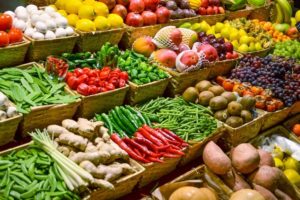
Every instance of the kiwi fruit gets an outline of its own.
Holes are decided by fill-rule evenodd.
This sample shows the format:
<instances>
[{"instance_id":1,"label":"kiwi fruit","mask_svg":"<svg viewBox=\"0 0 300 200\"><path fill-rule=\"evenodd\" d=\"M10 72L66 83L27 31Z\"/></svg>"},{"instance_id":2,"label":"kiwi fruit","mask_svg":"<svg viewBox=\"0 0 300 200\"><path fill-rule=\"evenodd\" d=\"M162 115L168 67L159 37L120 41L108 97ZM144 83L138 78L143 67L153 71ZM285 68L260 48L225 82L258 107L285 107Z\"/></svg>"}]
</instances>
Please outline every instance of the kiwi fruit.
<instances>
[{"instance_id":1,"label":"kiwi fruit","mask_svg":"<svg viewBox=\"0 0 300 200\"><path fill-rule=\"evenodd\" d=\"M196 102L197 99L199 94L197 89L193 87L190 87L186 89L182 95L183 99L188 102Z\"/></svg>"},{"instance_id":2,"label":"kiwi fruit","mask_svg":"<svg viewBox=\"0 0 300 200\"><path fill-rule=\"evenodd\" d=\"M230 126L234 128L238 127L242 125L244 124L242 123L244 123L242 118L240 117L234 116L230 116L226 121L225 123Z\"/></svg>"},{"instance_id":3,"label":"kiwi fruit","mask_svg":"<svg viewBox=\"0 0 300 200\"><path fill-rule=\"evenodd\" d=\"M243 106L239 103L237 101L233 101L229 103L227 109L229 114L233 116L240 116L241 112L243 108Z\"/></svg>"},{"instance_id":4,"label":"kiwi fruit","mask_svg":"<svg viewBox=\"0 0 300 200\"><path fill-rule=\"evenodd\" d=\"M198 82L195 87L199 92L206 91L211 87L212 87L212 85L210 81L204 80L199 82Z\"/></svg>"},{"instance_id":5,"label":"kiwi fruit","mask_svg":"<svg viewBox=\"0 0 300 200\"><path fill-rule=\"evenodd\" d=\"M222 93L221 96L225 97L228 101L230 103L232 101L236 101L237 99L237 97L234 93L226 91Z\"/></svg>"},{"instance_id":6,"label":"kiwi fruit","mask_svg":"<svg viewBox=\"0 0 300 200\"><path fill-rule=\"evenodd\" d=\"M211 87L208 89L208 90L214 93L215 96L219 96L220 95L225 91L223 87L216 85Z\"/></svg>"},{"instance_id":7,"label":"kiwi fruit","mask_svg":"<svg viewBox=\"0 0 300 200\"><path fill-rule=\"evenodd\" d=\"M225 122L229 116L228 111L227 113L227 109L223 110L222 110L215 112L214 117L220 121Z\"/></svg>"},{"instance_id":8,"label":"kiwi fruit","mask_svg":"<svg viewBox=\"0 0 300 200\"><path fill-rule=\"evenodd\" d=\"M198 103L204 106L208 106L211 99L212 97L213 99L214 95L212 92L208 91L204 91L200 93L198 99Z\"/></svg>"},{"instance_id":9,"label":"kiwi fruit","mask_svg":"<svg viewBox=\"0 0 300 200\"><path fill-rule=\"evenodd\" d=\"M243 119L245 123L249 122L253 120L253 116L251 112L247 110L242 110L241 112L241 116Z\"/></svg>"},{"instance_id":10,"label":"kiwi fruit","mask_svg":"<svg viewBox=\"0 0 300 200\"><path fill-rule=\"evenodd\" d=\"M243 96L239 101L240 103L243 107L243 109L248 110L252 109L255 105L256 101L254 97L247 95L245 96Z\"/></svg>"},{"instance_id":11,"label":"kiwi fruit","mask_svg":"<svg viewBox=\"0 0 300 200\"><path fill-rule=\"evenodd\" d=\"M212 110L221 110L226 108L228 103L227 99L221 96L218 96L214 97L210 100L209 105Z\"/></svg>"}]
</instances>

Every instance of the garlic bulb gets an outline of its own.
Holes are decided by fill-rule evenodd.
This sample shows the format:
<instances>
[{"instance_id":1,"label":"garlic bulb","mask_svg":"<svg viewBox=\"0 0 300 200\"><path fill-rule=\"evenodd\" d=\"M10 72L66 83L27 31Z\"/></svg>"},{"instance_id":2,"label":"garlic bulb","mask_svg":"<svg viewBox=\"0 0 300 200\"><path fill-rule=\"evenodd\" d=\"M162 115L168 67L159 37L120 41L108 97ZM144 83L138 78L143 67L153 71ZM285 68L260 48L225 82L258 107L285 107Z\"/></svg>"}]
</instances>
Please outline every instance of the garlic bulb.
<instances>
[{"instance_id":1,"label":"garlic bulb","mask_svg":"<svg viewBox=\"0 0 300 200\"><path fill-rule=\"evenodd\" d=\"M13 23L13 27L17 28L23 31L26 29L26 24L23 20L19 20L15 19Z\"/></svg>"},{"instance_id":2,"label":"garlic bulb","mask_svg":"<svg viewBox=\"0 0 300 200\"><path fill-rule=\"evenodd\" d=\"M55 30L57 25L56 26L56 22L52 20L47 20L46 22L47 30Z\"/></svg>"},{"instance_id":3,"label":"garlic bulb","mask_svg":"<svg viewBox=\"0 0 300 200\"><path fill-rule=\"evenodd\" d=\"M68 27L65 29L66 35L70 36L74 34L74 32L73 28L69 27Z\"/></svg>"},{"instance_id":4,"label":"garlic bulb","mask_svg":"<svg viewBox=\"0 0 300 200\"><path fill-rule=\"evenodd\" d=\"M26 28L26 29L24 33L26 36L31 37L34 35L32 34L36 31L32 28Z\"/></svg>"},{"instance_id":5,"label":"garlic bulb","mask_svg":"<svg viewBox=\"0 0 300 200\"><path fill-rule=\"evenodd\" d=\"M39 21L37 22L35 27L37 31L42 33L46 33L47 29L47 25L43 22Z\"/></svg>"},{"instance_id":6,"label":"garlic bulb","mask_svg":"<svg viewBox=\"0 0 300 200\"><path fill-rule=\"evenodd\" d=\"M27 12L31 14L32 13L38 10L38 7L36 5L30 4L26 6L26 8Z\"/></svg>"},{"instance_id":7,"label":"garlic bulb","mask_svg":"<svg viewBox=\"0 0 300 200\"><path fill-rule=\"evenodd\" d=\"M42 33L38 32L34 32L32 36L32 38L36 40L40 40L44 39L44 35Z\"/></svg>"},{"instance_id":8,"label":"garlic bulb","mask_svg":"<svg viewBox=\"0 0 300 200\"><path fill-rule=\"evenodd\" d=\"M68 23L67 19L63 17L58 17L60 18L56 18L55 21L57 25L57 27L59 27L66 28L68 24Z\"/></svg>"},{"instance_id":9,"label":"garlic bulb","mask_svg":"<svg viewBox=\"0 0 300 200\"><path fill-rule=\"evenodd\" d=\"M18 115L17 109L15 107L11 106L9 106L6 112L7 113L7 117L12 118L10 117L14 117Z\"/></svg>"},{"instance_id":10,"label":"garlic bulb","mask_svg":"<svg viewBox=\"0 0 300 200\"><path fill-rule=\"evenodd\" d=\"M45 35L45 39L55 39L56 38L56 34L52 31L48 30Z\"/></svg>"},{"instance_id":11,"label":"garlic bulb","mask_svg":"<svg viewBox=\"0 0 300 200\"><path fill-rule=\"evenodd\" d=\"M56 29L56 30L55 34L57 38L64 37L66 36L66 32L64 28L60 28Z\"/></svg>"}]
</instances>

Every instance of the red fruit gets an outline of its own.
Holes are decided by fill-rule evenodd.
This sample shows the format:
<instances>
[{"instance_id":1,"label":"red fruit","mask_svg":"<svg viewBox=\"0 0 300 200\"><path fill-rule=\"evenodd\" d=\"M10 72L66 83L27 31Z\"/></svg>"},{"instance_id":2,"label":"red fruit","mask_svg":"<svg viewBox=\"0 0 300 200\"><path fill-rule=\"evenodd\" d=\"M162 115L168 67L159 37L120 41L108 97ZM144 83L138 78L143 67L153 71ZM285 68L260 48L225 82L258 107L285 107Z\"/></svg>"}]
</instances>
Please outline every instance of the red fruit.
<instances>
[{"instance_id":1,"label":"red fruit","mask_svg":"<svg viewBox=\"0 0 300 200\"><path fill-rule=\"evenodd\" d=\"M180 30L176 28L176 29L173 30L170 34L170 39L174 44L178 46L179 45L180 45L182 41L182 37L183 37L181 32Z\"/></svg>"},{"instance_id":2,"label":"red fruit","mask_svg":"<svg viewBox=\"0 0 300 200\"><path fill-rule=\"evenodd\" d=\"M152 39L151 37L143 36L145 37L141 37L135 40L132 46L132 49L137 53L142 54L147 57L148 57L155 51L156 47L154 43L153 44Z\"/></svg>"},{"instance_id":3,"label":"red fruit","mask_svg":"<svg viewBox=\"0 0 300 200\"><path fill-rule=\"evenodd\" d=\"M222 7L218 7L219 11L220 14L224 14L225 13L225 9Z\"/></svg>"},{"instance_id":4,"label":"red fruit","mask_svg":"<svg viewBox=\"0 0 300 200\"><path fill-rule=\"evenodd\" d=\"M202 0L201 5L201 7L207 8L209 5L209 1L207 0Z\"/></svg>"},{"instance_id":5,"label":"red fruit","mask_svg":"<svg viewBox=\"0 0 300 200\"><path fill-rule=\"evenodd\" d=\"M9 32L8 31L9 39L9 43L12 43L10 44L20 42L23 40L23 34L21 30L15 28L11 28Z\"/></svg>"},{"instance_id":6,"label":"red fruit","mask_svg":"<svg viewBox=\"0 0 300 200\"><path fill-rule=\"evenodd\" d=\"M7 14L0 14L0 31L5 31L11 28L12 27L12 23L13 21L11 16Z\"/></svg>"},{"instance_id":7,"label":"red fruit","mask_svg":"<svg viewBox=\"0 0 300 200\"><path fill-rule=\"evenodd\" d=\"M173 51L169 49L160 49L160 50L153 52L153 54L151 56L152 59L158 63L166 67L170 67L171 68L175 67L177 54Z\"/></svg>"},{"instance_id":8,"label":"red fruit","mask_svg":"<svg viewBox=\"0 0 300 200\"><path fill-rule=\"evenodd\" d=\"M128 14L126 18L126 24L130 26L138 27L143 26L143 17L139 14L131 12L131 13Z\"/></svg>"},{"instance_id":9,"label":"red fruit","mask_svg":"<svg viewBox=\"0 0 300 200\"><path fill-rule=\"evenodd\" d=\"M155 12L156 8L157 9L159 2L159 0L144 0L145 8L145 10L150 10L154 12Z\"/></svg>"},{"instance_id":10,"label":"red fruit","mask_svg":"<svg viewBox=\"0 0 300 200\"><path fill-rule=\"evenodd\" d=\"M121 4L121 5L125 6L129 5L130 1L131 0L117 0L117 4Z\"/></svg>"},{"instance_id":11,"label":"red fruit","mask_svg":"<svg viewBox=\"0 0 300 200\"><path fill-rule=\"evenodd\" d=\"M224 44L226 48L226 52L231 52L232 54L233 50L233 46L231 42L225 42Z\"/></svg>"},{"instance_id":12,"label":"red fruit","mask_svg":"<svg viewBox=\"0 0 300 200\"><path fill-rule=\"evenodd\" d=\"M233 57L232 53L228 52L226 54L226 59L232 59Z\"/></svg>"},{"instance_id":13,"label":"red fruit","mask_svg":"<svg viewBox=\"0 0 300 200\"><path fill-rule=\"evenodd\" d=\"M233 59L235 59L239 57L238 53L234 51L232 54Z\"/></svg>"},{"instance_id":14,"label":"red fruit","mask_svg":"<svg viewBox=\"0 0 300 200\"><path fill-rule=\"evenodd\" d=\"M116 3L116 1L114 0L98 0L99 2L103 2L104 3L108 6L109 10L113 9L115 7Z\"/></svg>"},{"instance_id":15,"label":"red fruit","mask_svg":"<svg viewBox=\"0 0 300 200\"><path fill-rule=\"evenodd\" d=\"M144 23L144 25L153 25L157 23L157 18L156 14L150 11L143 11L142 15Z\"/></svg>"},{"instance_id":16,"label":"red fruit","mask_svg":"<svg viewBox=\"0 0 300 200\"><path fill-rule=\"evenodd\" d=\"M199 60L199 56L198 55L195 51L189 50L188 51L184 51L183 54L180 59L181 63L187 66L197 65L195 64L197 64Z\"/></svg>"},{"instance_id":17,"label":"red fruit","mask_svg":"<svg viewBox=\"0 0 300 200\"><path fill-rule=\"evenodd\" d=\"M179 53L187 50L190 50L189 46L185 44L181 43L178 47L179 48L178 51Z\"/></svg>"},{"instance_id":18,"label":"red fruit","mask_svg":"<svg viewBox=\"0 0 300 200\"><path fill-rule=\"evenodd\" d=\"M220 4L220 0L209 0L209 5L212 6L219 6Z\"/></svg>"},{"instance_id":19,"label":"red fruit","mask_svg":"<svg viewBox=\"0 0 300 200\"><path fill-rule=\"evenodd\" d=\"M207 13L206 8L202 7L200 7L199 10L199 14L202 15L206 15Z\"/></svg>"},{"instance_id":20,"label":"red fruit","mask_svg":"<svg viewBox=\"0 0 300 200\"><path fill-rule=\"evenodd\" d=\"M9 35L4 31L0 31L0 47L4 47L8 45L9 43Z\"/></svg>"},{"instance_id":21,"label":"red fruit","mask_svg":"<svg viewBox=\"0 0 300 200\"><path fill-rule=\"evenodd\" d=\"M130 0L129 9L130 12L139 13L143 12L145 8L145 5L143 0Z\"/></svg>"},{"instance_id":22,"label":"red fruit","mask_svg":"<svg viewBox=\"0 0 300 200\"><path fill-rule=\"evenodd\" d=\"M158 21L158 23L163 24L163 23L167 23L170 19L170 15L171 15L170 11L165 7L162 6L162 7L157 8L156 13Z\"/></svg>"},{"instance_id":23,"label":"red fruit","mask_svg":"<svg viewBox=\"0 0 300 200\"><path fill-rule=\"evenodd\" d=\"M112 13L117 14L123 18L124 19L125 19L127 15L127 11L126 7L120 4L117 4L112 11Z\"/></svg>"},{"instance_id":24,"label":"red fruit","mask_svg":"<svg viewBox=\"0 0 300 200\"><path fill-rule=\"evenodd\" d=\"M214 14L219 14L219 10L217 6L213 6Z\"/></svg>"},{"instance_id":25,"label":"red fruit","mask_svg":"<svg viewBox=\"0 0 300 200\"><path fill-rule=\"evenodd\" d=\"M209 61L213 61L217 60L218 56L217 50L212 46L209 44L205 44L198 46L197 49L198 52L202 52L204 53L207 60Z\"/></svg>"},{"instance_id":26,"label":"red fruit","mask_svg":"<svg viewBox=\"0 0 300 200\"><path fill-rule=\"evenodd\" d=\"M214 15L215 13L214 9L212 9L214 8L210 6L205 10L207 11L207 15Z\"/></svg>"}]
</instances>

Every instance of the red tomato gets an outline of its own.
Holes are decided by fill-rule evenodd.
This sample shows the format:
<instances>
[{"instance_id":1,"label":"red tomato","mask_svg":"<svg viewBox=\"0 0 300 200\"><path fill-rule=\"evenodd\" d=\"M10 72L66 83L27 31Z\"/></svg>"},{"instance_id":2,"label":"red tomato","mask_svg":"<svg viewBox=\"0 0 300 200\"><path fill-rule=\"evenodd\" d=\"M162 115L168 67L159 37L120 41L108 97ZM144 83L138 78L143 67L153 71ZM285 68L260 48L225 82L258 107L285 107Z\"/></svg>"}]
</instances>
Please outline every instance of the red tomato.
<instances>
[{"instance_id":1,"label":"red tomato","mask_svg":"<svg viewBox=\"0 0 300 200\"><path fill-rule=\"evenodd\" d=\"M67 81L68 86L72 89L75 90L77 89L79 82L78 83L78 78L74 76L70 76Z\"/></svg>"},{"instance_id":2,"label":"red tomato","mask_svg":"<svg viewBox=\"0 0 300 200\"><path fill-rule=\"evenodd\" d=\"M104 87L100 87L100 92L107 92L108 90Z\"/></svg>"},{"instance_id":3,"label":"red tomato","mask_svg":"<svg viewBox=\"0 0 300 200\"><path fill-rule=\"evenodd\" d=\"M103 67L101 71L109 71L110 73L111 69L111 68L107 66Z\"/></svg>"},{"instance_id":4,"label":"red tomato","mask_svg":"<svg viewBox=\"0 0 300 200\"><path fill-rule=\"evenodd\" d=\"M98 75L96 70L90 70L88 74L89 77L97 77Z\"/></svg>"},{"instance_id":5,"label":"red tomato","mask_svg":"<svg viewBox=\"0 0 300 200\"><path fill-rule=\"evenodd\" d=\"M124 80L127 81L128 81L128 79L129 77L127 72L121 72L119 76L119 78Z\"/></svg>"},{"instance_id":6,"label":"red tomato","mask_svg":"<svg viewBox=\"0 0 300 200\"><path fill-rule=\"evenodd\" d=\"M74 71L75 76L77 77L81 76L84 72L83 73L83 69L80 68L76 68Z\"/></svg>"},{"instance_id":7,"label":"red tomato","mask_svg":"<svg viewBox=\"0 0 300 200\"><path fill-rule=\"evenodd\" d=\"M82 74L82 75L78 77L79 81L79 85L80 83L84 83L88 82L89 78L88 75L84 74Z\"/></svg>"},{"instance_id":8,"label":"red tomato","mask_svg":"<svg viewBox=\"0 0 300 200\"><path fill-rule=\"evenodd\" d=\"M123 79L119 79L119 88L125 87L126 85L126 81Z\"/></svg>"},{"instance_id":9,"label":"red tomato","mask_svg":"<svg viewBox=\"0 0 300 200\"><path fill-rule=\"evenodd\" d=\"M118 87L119 83L119 79L116 77L112 77L109 79L109 83L111 83L116 87Z\"/></svg>"},{"instance_id":10,"label":"red tomato","mask_svg":"<svg viewBox=\"0 0 300 200\"><path fill-rule=\"evenodd\" d=\"M116 89L115 88L115 86L111 83L106 82L105 87L108 91Z\"/></svg>"},{"instance_id":11,"label":"red tomato","mask_svg":"<svg viewBox=\"0 0 300 200\"><path fill-rule=\"evenodd\" d=\"M77 87L77 92L82 95L87 96L89 95L89 86L87 85L88 84L82 83Z\"/></svg>"},{"instance_id":12,"label":"red tomato","mask_svg":"<svg viewBox=\"0 0 300 200\"><path fill-rule=\"evenodd\" d=\"M110 71L102 71L104 70L101 71L99 76L100 80L104 80L108 79Z\"/></svg>"},{"instance_id":13,"label":"red tomato","mask_svg":"<svg viewBox=\"0 0 300 200\"><path fill-rule=\"evenodd\" d=\"M96 86L94 85L90 85L88 91L90 95L93 94L97 94L98 92L98 90Z\"/></svg>"},{"instance_id":14,"label":"red tomato","mask_svg":"<svg viewBox=\"0 0 300 200\"><path fill-rule=\"evenodd\" d=\"M66 82L68 79L69 78L71 78L69 77L74 76L72 72L67 72L67 74L65 78Z\"/></svg>"},{"instance_id":15,"label":"red tomato","mask_svg":"<svg viewBox=\"0 0 300 200\"><path fill-rule=\"evenodd\" d=\"M23 34L21 30L15 28L11 28L9 32L8 31L9 39L10 44L20 42L23 40Z\"/></svg>"},{"instance_id":16,"label":"red tomato","mask_svg":"<svg viewBox=\"0 0 300 200\"><path fill-rule=\"evenodd\" d=\"M8 45L9 43L9 35L4 31L0 31L0 47L4 47ZM1 25L1 21L0 23Z\"/></svg>"},{"instance_id":17,"label":"red tomato","mask_svg":"<svg viewBox=\"0 0 300 200\"><path fill-rule=\"evenodd\" d=\"M99 81L99 87L105 87L105 83L107 82L103 81Z\"/></svg>"},{"instance_id":18,"label":"red tomato","mask_svg":"<svg viewBox=\"0 0 300 200\"><path fill-rule=\"evenodd\" d=\"M87 74L91 72L89 71L92 71L90 68L86 67L83 68L83 73Z\"/></svg>"},{"instance_id":19,"label":"red tomato","mask_svg":"<svg viewBox=\"0 0 300 200\"><path fill-rule=\"evenodd\" d=\"M11 16L7 14L0 14L0 31L5 31L11 28L12 27L12 23L13 21Z\"/></svg>"},{"instance_id":20,"label":"red tomato","mask_svg":"<svg viewBox=\"0 0 300 200\"><path fill-rule=\"evenodd\" d=\"M90 77L88 81L88 85L90 86L93 85L97 86L99 82L100 81L96 82L96 78L94 77Z\"/></svg>"}]
</instances>

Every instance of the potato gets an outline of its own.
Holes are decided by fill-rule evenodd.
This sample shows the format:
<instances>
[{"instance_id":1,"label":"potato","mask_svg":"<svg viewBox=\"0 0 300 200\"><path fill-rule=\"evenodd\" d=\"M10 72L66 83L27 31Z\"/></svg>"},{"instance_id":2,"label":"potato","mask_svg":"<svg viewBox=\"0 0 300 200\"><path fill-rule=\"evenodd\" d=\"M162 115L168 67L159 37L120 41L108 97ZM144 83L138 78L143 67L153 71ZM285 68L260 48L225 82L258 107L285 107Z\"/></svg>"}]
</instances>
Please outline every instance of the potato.
<instances>
[{"instance_id":1,"label":"potato","mask_svg":"<svg viewBox=\"0 0 300 200\"><path fill-rule=\"evenodd\" d=\"M229 200L266 200L260 193L254 190L250 189L244 189L240 190L236 192L234 192L231 196Z\"/></svg>"},{"instance_id":2,"label":"potato","mask_svg":"<svg viewBox=\"0 0 300 200\"><path fill-rule=\"evenodd\" d=\"M285 193L278 189L276 189L275 192L275 194L278 198L278 200L294 200L290 197Z\"/></svg>"},{"instance_id":3,"label":"potato","mask_svg":"<svg viewBox=\"0 0 300 200\"><path fill-rule=\"evenodd\" d=\"M265 188L259 185L253 184L253 189L257 191L267 200L278 200L276 196L271 192Z\"/></svg>"},{"instance_id":4,"label":"potato","mask_svg":"<svg viewBox=\"0 0 300 200\"><path fill-rule=\"evenodd\" d=\"M260 157L260 161L259 166L267 165L273 167L275 166L274 160L271 154L268 152L262 149L258 149L258 152Z\"/></svg>"},{"instance_id":5,"label":"potato","mask_svg":"<svg viewBox=\"0 0 300 200\"><path fill-rule=\"evenodd\" d=\"M204 188L199 188L199 191L197 192L190 198L187 200L217 200L217 197L215 193L211 190L207 188L206 188L202 187Z\"/></svg>"},{"instance_id":6,"label":"potato","mask_svg":"<svg viewBox=\"0 0 300 200\"><path fill-rule=\"evenodd\" d=\"M267 166L262 166L252 175L253 177L253 183L261 186L271 191L272 192L274 192L277 187L280 177L280 175L277 170L276 171L273 167Z\"/></svg>"},{"instance_id":7,"label":"potato","mask_svg":"<svg viewBox=\"0 0 300 200\"><path fill-rule=\"evenodd\" d=\"M243 189L251 189L250 185L237 173L236 173L234 169L231 169L233 170L229 172L225 175L221 175L222 179L226 185L233 189L233 191L237 191Z\"/></svg>"},{"instance_id":8,"label":"potato","mask_svg":"<svg viewBox=\"0 0 300 200\"><path fill-rule=\"evenodd\" d=\"M203 160L206 165L210 170L216 174L221 175L223 175L230 171L231 167L231 162L228 156L223 152L221 148L212 141L210 141L205 147L203 153Z\"/></svg>"},{"instance_id":9,"label":"potato","mask_svg":"<svg viewBox=\"0 0 300 200\"><path fill-rule=\"evenodd\" d=\"M232 152L231 159L232 157L232 164L235 169L239 172L246 174L253 172L259 166L260 158L259 154L256 148L251 145L252 144L246 143L242 143L233 149Z\"/></svg>"}]
</instances>

